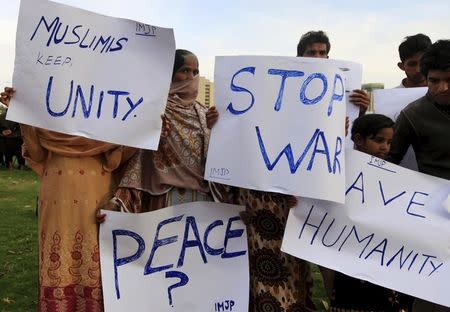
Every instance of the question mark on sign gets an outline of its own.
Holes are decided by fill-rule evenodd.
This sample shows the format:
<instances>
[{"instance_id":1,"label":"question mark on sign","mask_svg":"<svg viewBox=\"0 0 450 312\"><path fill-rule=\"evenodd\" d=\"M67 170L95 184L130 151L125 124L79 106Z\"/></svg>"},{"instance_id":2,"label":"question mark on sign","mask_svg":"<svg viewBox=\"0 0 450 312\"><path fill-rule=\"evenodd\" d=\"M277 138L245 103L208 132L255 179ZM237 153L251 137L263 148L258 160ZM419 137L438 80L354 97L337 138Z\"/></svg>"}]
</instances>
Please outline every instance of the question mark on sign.
<instances>
[{"instance_id":1,"label":"question mark on sign","mask_svg":"<svg viewBox=\"0 0 450 312\"><path fill-rule=\"evenodd\" d=\"M165 277L168 278L179 278L180 280L179 282L175 284L168 287L168 291L169 305L173 307L172 300L172 295L171 291L175 288L177 288L186 285L189 281L189 277L185 274L179 271L168 271L165 273Z\"/></svg>"}]
</instances>

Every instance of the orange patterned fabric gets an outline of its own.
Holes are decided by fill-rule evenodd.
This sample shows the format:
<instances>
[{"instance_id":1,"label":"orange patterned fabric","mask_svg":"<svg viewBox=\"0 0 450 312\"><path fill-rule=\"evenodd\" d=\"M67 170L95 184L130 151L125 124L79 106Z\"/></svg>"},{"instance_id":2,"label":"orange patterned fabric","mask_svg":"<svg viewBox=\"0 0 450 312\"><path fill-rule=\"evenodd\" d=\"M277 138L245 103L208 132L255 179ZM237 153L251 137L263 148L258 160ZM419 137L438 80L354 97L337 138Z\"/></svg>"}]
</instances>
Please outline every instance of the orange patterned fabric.
<instances>
[{"instance_id":1,"label":"orange patterned fabric","mask_svg":"<svg viewBox=\"0 0 450 312\"><path fill-rule=\"evenodd\" d=\"M40 249L39 258L39 311L103 311L100 277L100 261L98 245L98 226L95 221L95 215L98 205L108 198L112 182L111 174L103 169L101 157L66 157L53 155L52 160L48 162L42 177L39 205L39 245Z\"/></svg>"},{"instance_id":2,"label":"orange patterned fabric","mask_svg":"<svg viewBox=\"0 0 450 312\"><path fill-rule=\"evenodd\" d=\"M103 311L98 242L98 226L95 220L96 211L111 195L114 185L111 173L134 154L134 149L116 145L58 133L28 126L22 125L22 133L24 140L23 153L29 164L40 176L41 180L38 215L39 243L39 291L38 310L44 312Z\"/></svg>"},{"instance_id":3,"label":"orange patterned fabric","mask_svg":"<svg viewBox=\"0 0 450 312\"><path fill-rule=\"evenodd\" d=\"M45 169L46 164L51 158L53 154L69 157L81 157L102 156L103 168L108 171L112 171L118 168L120 164L124 162L134 154L136 150L132 148L94 140L82 137L69 135L30 126L21 124L21 131L24 143L22 152L24 157L27 161L29 166L41 176Z\"/></svg>"}]
</instances>

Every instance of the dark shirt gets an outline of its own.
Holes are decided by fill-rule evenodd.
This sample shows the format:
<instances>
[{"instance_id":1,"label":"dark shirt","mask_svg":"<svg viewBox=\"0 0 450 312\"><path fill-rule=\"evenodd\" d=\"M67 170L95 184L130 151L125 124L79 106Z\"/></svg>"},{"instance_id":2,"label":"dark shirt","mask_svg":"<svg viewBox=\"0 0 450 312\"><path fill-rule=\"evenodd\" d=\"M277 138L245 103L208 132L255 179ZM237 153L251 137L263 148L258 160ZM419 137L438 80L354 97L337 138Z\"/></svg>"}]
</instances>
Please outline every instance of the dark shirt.
<instances>
[{"instance_id":1,"label":"dark shirt","mask_svg":"<svg viewBox=\"0 0 450 312\"><path fill-rule=\"evenodd\" d=\"M390 153L387 160L397 164L402 160L409 146L412 145L417 161L419 171L434 176L450 180L450 119L449 110L447 106L437 104L431 101L429 96L427 95L406 106L399 115L396 121L394 135Z\"/></svg>"},{"instance_id":2,"label":"dark shirt","mask_svg":"<svg viewBox=\"0 0 450 312\"><path fill-rule=\"evenodd\" d=\"M331 302L332 310L359 311L363 312L365 311L388 312L399 311L403 309L407 311L411 309L413 297L377 285L345 275L339 272L336 272L332 297Z\"/></svg>"}]
</instances>

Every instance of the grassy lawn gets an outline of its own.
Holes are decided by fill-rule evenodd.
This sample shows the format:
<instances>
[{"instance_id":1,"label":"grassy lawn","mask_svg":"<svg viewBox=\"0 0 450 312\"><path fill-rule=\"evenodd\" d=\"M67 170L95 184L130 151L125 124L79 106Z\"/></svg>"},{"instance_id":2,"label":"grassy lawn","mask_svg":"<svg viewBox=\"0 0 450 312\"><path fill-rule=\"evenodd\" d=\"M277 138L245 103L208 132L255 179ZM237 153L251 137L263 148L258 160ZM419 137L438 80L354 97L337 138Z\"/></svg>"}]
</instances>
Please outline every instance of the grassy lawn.
<instances>
[{"instance_id":1,"label":"grassy lawn","mask_svg":"<svg viewBox=\"0 0 450 312\"><path fill-rule=\"evenodd\" d=\"M37 269L38 265L37 220L35 213L35 208L38 185L36 176L32 171L6 170L0 170L0 311L35 311L37 298Z\"/></svg>"},{"instance_id":2,"label":"grassy lawn","mask_svg":"<svg viewBox=\"0 0 450 312\"><path fill-rule=\"evenodd\" d=\"M36 176L32 171L6 170L0 170L0 312L15 312L36 311L37 295L37 271L38 267L37 220L35 213L36 198L39 185ZM314 291L314 301L319 311L325 311L324 301L326 296L322 284L322 280L319 270L313 265Z\"/></svg>"},{"instance_id":3,"label":"grassy lawn","mask_svg":"<svg viewBox=\"0 0 450 312\"><path fill-rule=\"evenodd\" d=\"M322 276L318 268L315 264L312 264L312 271L314 284L313 293L313 300L315 304L318 311L327 311L329 306L329 301L325 290L323 286L323 283Z\"/></svg>"}]
</instances>

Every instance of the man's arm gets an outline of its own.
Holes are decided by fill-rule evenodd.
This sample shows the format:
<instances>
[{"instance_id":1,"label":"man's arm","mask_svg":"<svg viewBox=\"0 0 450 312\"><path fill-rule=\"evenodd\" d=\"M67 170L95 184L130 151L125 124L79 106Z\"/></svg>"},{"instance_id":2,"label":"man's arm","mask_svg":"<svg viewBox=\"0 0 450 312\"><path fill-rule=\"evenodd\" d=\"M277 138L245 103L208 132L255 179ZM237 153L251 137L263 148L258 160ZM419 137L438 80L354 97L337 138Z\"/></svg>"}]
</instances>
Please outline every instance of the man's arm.
<instances>
[{"instance_id":1,"label":"man's arm","mask_svg":"<svg viewBox=\"0 0 450 312\"><path fill-rule=\"evenodd\" d=\"M355 89L357 90L353 90L349 97L350 102L351 102L356 105L360 108L360 115L364 115L370 105L370 97L368 93L363 90Z\"/></svg>"},{"instance_id":2,"label":"man's arm","mask_svg":"<svg viewBox=\"0 0 450 312\"><path fill-rule=\"evenodd\" d=\"M398 164L401 162L409 147L414 142L416 137L415 132L409 120L406 116L402 110L399 115L395 123L394 130L394 134L389 155L387 160L396 164Z\"/></svg>"}]
</instances>

